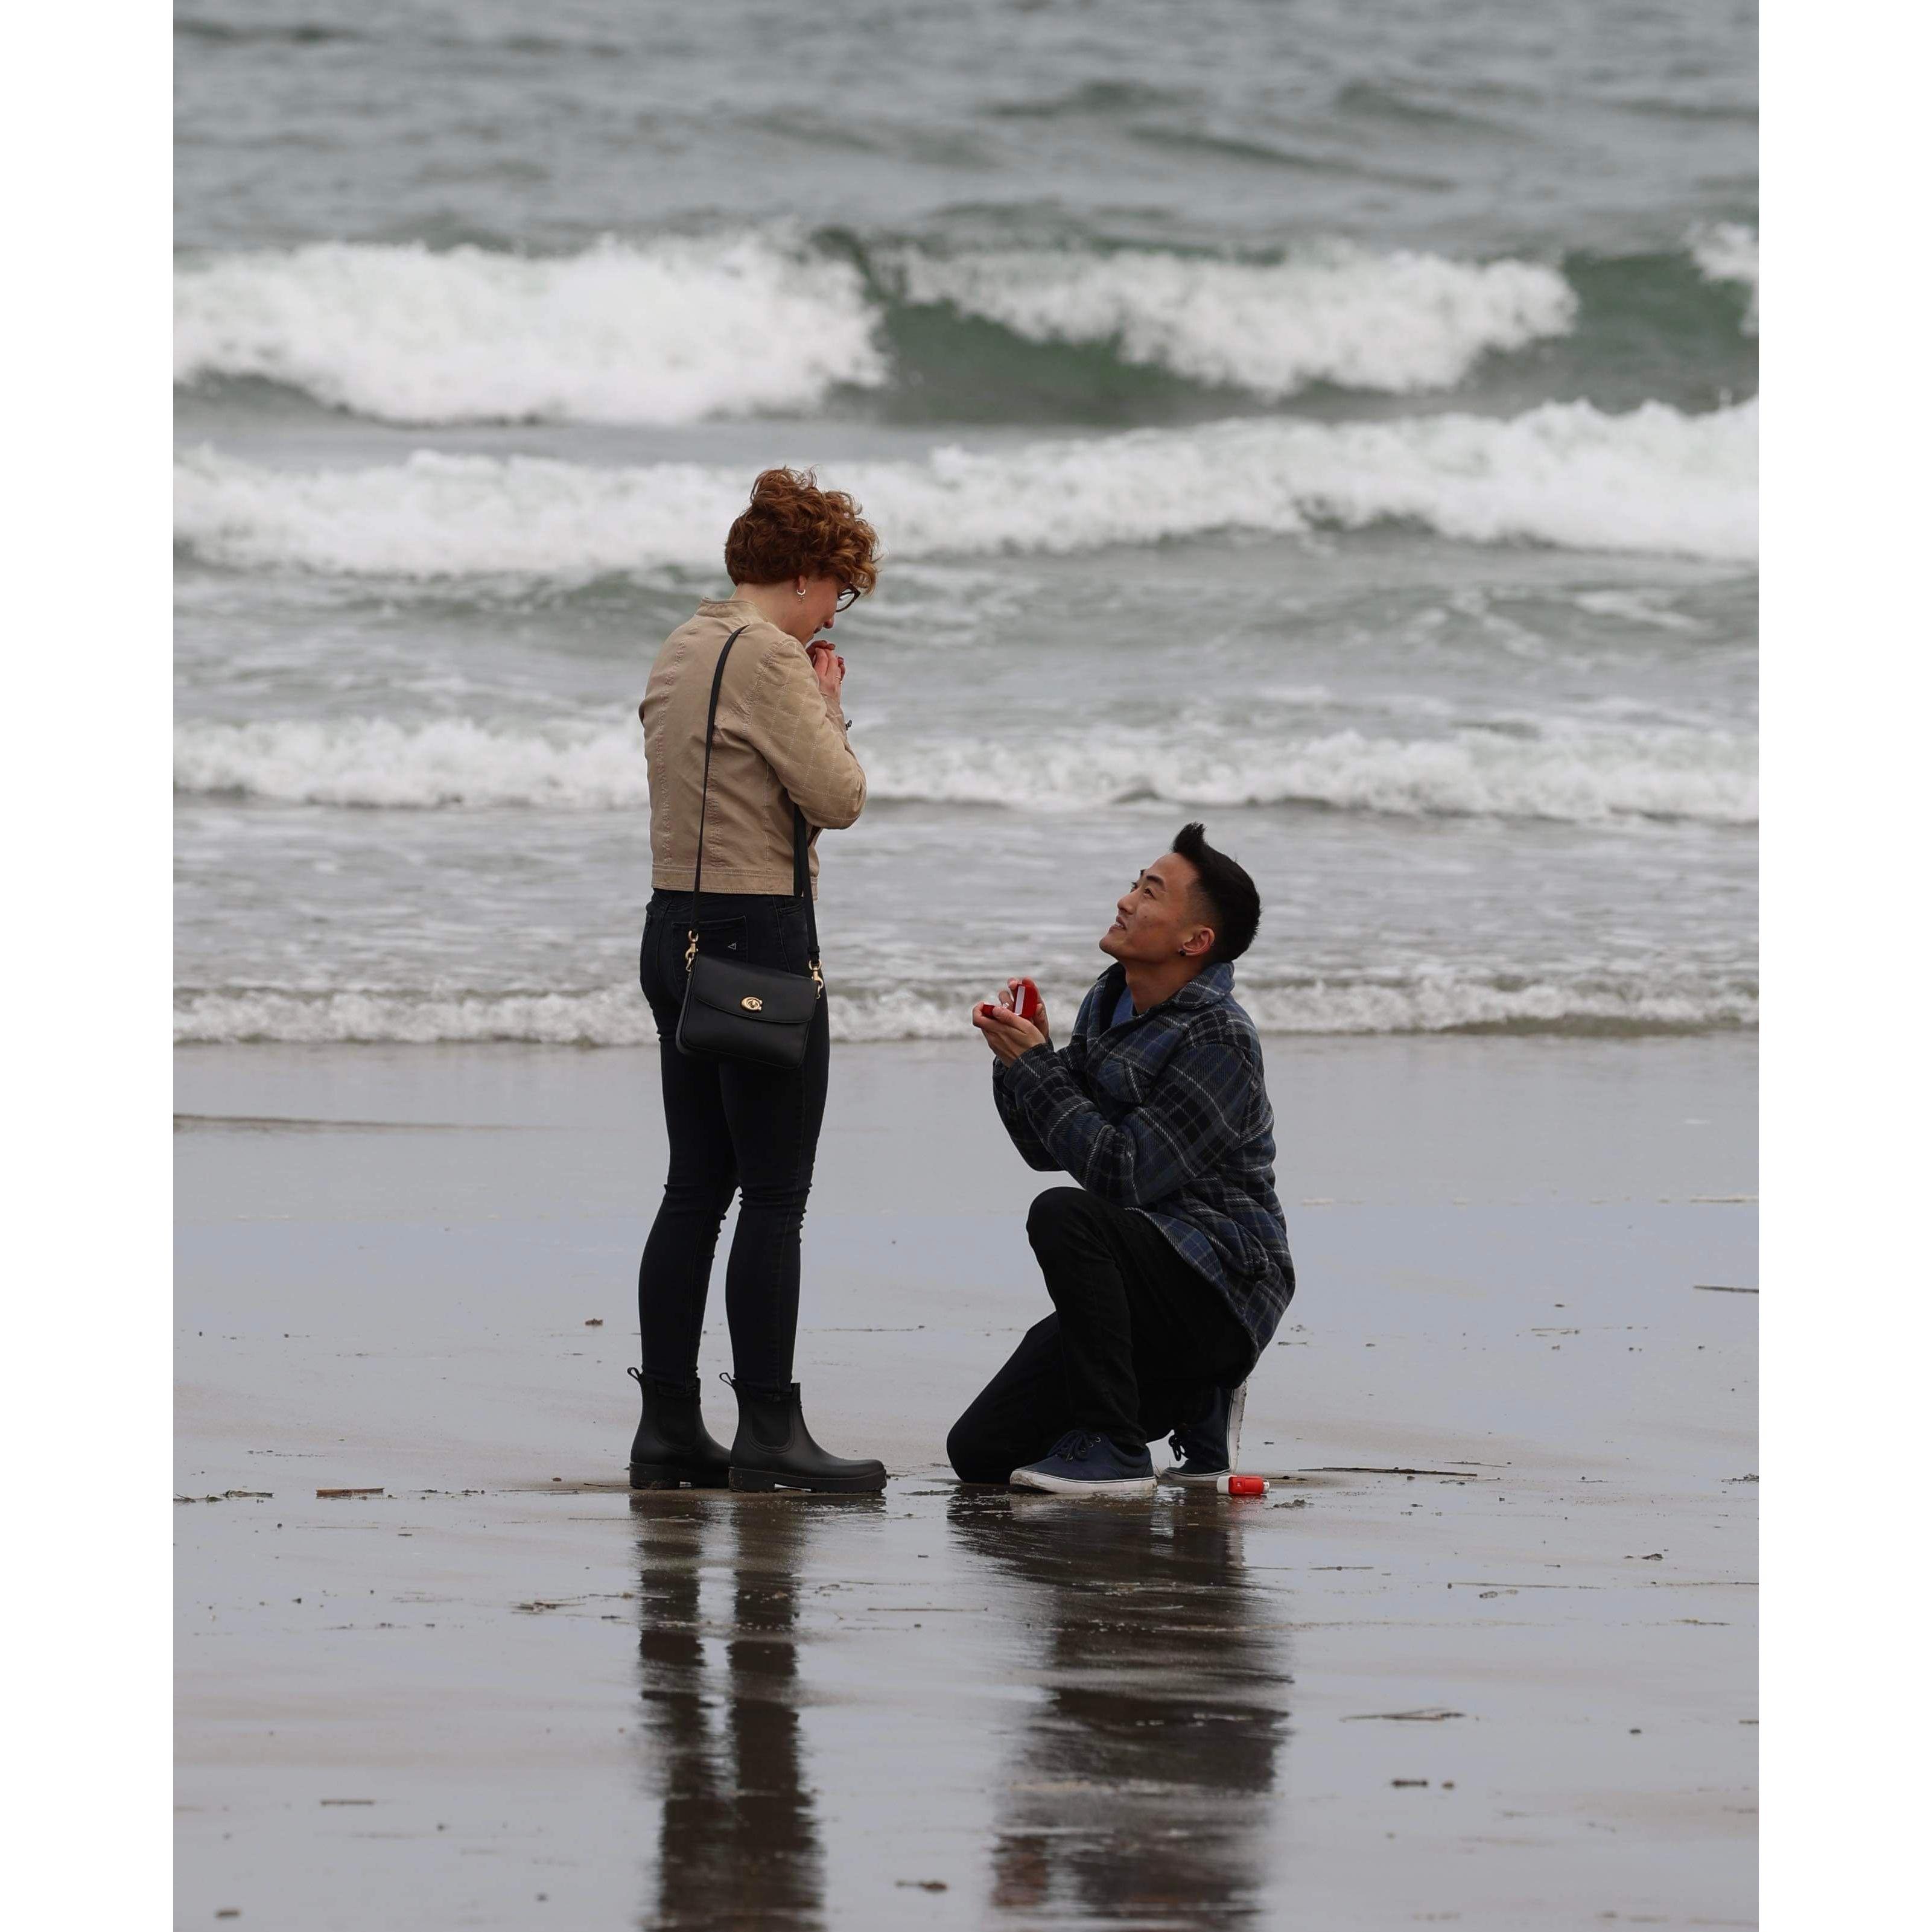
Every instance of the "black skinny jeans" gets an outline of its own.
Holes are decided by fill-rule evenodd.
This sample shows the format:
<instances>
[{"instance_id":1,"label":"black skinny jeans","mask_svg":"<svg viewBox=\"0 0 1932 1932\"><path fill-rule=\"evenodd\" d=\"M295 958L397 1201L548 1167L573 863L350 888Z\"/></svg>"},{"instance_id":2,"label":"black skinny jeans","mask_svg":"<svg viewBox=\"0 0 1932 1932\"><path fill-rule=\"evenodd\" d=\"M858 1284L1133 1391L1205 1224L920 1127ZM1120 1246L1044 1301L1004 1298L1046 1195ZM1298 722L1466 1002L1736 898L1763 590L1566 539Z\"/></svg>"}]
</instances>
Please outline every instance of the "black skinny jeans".
<instances>
[{"instance_id":1,"label":"black skinny jeans","mask_svg":"<svg viewBox=\"0 0 1932 1932\"><path fill-rule=\"evenodd\" d=\"M1253 1366L1254 1344L1217 1289L1184 1261L1151 1221L1077 1186L1057 1186L1035 1198L1027 1228L1055 1311L1028 1331L1012 1355L955 1425L947 1439L948 1457L962 1481L1005 1484L1012 1471L1043 1457L1068 1430L1080 1426L1110 1437L1129 1454L1206 1414L1215 1388L1238 1387Z\"/></svg>"},{"instance_id":2,"label":"black skinny jeans","mask_svg":"<svg viewBox=\"0 0 1932 1932\"><path fill-rule=\"evenodd\" d=\"M824 999L819 1001L801 1069L784 1072L729 1060L684 1056L676 1045L692 901L691 894L656 892L649 902L640 953L640 982L659 1031L663 1099L670 1152L662 1202L640 1262L638 1293L643 1370L651 1377L683 1382L694 1373L715 1247L734 1190L743 1196L726 1274L726 1304L736 1377L753 1387L779 1388L790 1382L800 1296L800 1234L824 1108L829 1065L829 1022ZM804 903L792 896L704 894L700 951L802 973L809 970L810 940Z\"/></svg>"}]
</instances>

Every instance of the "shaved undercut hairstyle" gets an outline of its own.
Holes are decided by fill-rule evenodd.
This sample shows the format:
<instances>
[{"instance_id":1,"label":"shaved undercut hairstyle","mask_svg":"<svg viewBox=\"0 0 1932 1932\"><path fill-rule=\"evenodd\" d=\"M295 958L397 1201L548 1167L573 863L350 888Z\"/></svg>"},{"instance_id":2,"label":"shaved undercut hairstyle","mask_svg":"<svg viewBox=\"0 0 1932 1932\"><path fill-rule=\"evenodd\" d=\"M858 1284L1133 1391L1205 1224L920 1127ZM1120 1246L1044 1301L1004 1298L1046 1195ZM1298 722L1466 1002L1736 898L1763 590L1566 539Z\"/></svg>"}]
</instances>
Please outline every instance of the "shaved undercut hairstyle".
<instances>
[{"instance_id":1,"label":"shaved undercut hairstyle","mask_svg":"<svg viewBox=\"0 0 1932 1932\"><path fill-rule=\"evenodd\" d=\"M1172 850L1189 862L1198 875L1196 890L1204 922L1212 927L1215 937L1207 963L1232 962L1249 950L1258 926L1261 908L1258 891L1250 874L1235 860L1208 844L1202 822L1186 824L1173 839Z\"/></svg>"}]
</instances>

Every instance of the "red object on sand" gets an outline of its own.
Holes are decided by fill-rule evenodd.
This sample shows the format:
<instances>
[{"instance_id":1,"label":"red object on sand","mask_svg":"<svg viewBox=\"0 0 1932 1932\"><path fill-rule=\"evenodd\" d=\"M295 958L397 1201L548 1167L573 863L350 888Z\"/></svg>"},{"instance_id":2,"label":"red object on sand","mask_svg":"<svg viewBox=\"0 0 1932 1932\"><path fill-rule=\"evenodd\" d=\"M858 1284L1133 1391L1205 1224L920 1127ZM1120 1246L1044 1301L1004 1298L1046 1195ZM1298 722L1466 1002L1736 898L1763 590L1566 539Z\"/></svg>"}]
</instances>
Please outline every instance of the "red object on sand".
<instances>
[{"instance_id":1,"label":"red object on sand","mask_svg":"<svg viewBox=\"0 0 1932 1932\"><path fill-rule=\"evenodd\" d=\"M1232 1496L1255 1496L1265 1494L1268 1486L1266 1479L1258 1475L1231 1474L1217 1478L1216 1488L1220 1492Z\"/></svg>"}]
</instances>

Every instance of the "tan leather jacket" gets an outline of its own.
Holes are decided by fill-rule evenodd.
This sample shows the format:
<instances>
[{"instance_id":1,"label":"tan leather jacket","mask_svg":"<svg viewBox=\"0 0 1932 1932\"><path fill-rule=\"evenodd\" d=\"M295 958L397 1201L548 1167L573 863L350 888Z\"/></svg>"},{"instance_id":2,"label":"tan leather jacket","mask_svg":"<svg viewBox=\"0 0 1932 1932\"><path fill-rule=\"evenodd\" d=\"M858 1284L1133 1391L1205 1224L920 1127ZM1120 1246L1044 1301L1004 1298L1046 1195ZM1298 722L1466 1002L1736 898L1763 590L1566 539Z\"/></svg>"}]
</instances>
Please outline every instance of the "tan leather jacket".
<instances>
[{"instance_id":1,"label":"tan leather jacket","mask_svg":"<svg viewBox=\"0 0 1932 1932\"><path fill-rule=\"evenodd\" d=\"M722 892L789 895L794 890L791 804L795 800L813 830L809 862L816 896L818 828L845 828L859 817L867 794L864 772L850 746L838 707L819 690L805 646L741 601L706 602L668 638L654 662L640 709L648 762L654 887L689 892L697 848L707 705L720 652L732 632L745 626L730 653L720 694L704 828L704 890Z\"/></svg>"}]
</instances>

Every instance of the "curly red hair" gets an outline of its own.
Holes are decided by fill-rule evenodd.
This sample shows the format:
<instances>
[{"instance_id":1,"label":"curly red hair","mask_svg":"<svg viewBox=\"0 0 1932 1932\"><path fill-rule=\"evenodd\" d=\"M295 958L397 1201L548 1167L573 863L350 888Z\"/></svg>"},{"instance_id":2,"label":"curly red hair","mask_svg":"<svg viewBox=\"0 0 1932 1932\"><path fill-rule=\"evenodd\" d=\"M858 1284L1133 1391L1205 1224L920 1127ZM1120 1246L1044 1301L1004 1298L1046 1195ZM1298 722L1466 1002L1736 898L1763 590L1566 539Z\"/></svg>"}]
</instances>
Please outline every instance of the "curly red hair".
<instances>
[{"instance_id":1,"label":"curly red hair","mask_svg":"<svg viewBox=\"0 0 1932 1932\"><path fill-rule=\"evenodd\" d=\"M848 493L818 488L814 471L778 467L763 471L754 482L749 505L730 526L724 548L725 566L734 584L767 584L796 576L830 576L863 592L872 590L877 580L878 533L860 514L860 506Z\"/></svg>"}]
</instances>

